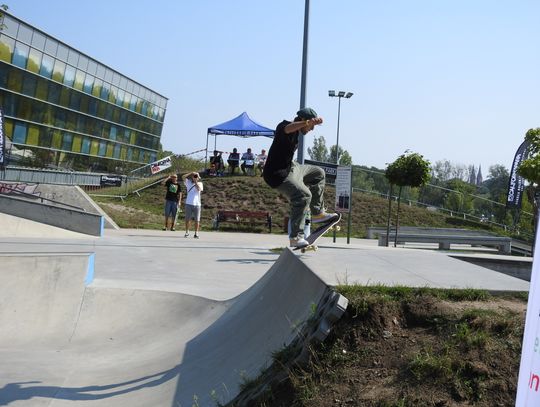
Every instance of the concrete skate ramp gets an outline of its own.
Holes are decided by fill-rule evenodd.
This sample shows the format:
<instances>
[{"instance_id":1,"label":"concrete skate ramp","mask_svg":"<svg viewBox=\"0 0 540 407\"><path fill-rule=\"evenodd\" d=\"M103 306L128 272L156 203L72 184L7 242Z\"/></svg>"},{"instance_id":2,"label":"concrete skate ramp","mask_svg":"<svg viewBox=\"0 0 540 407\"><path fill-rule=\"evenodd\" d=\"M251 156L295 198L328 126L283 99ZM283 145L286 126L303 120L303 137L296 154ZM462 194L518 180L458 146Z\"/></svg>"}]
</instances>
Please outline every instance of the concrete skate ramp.
<instances>
[{"instance_id":1,"label":"concrete skate ramp","mask_svg":"<svg viewBox=\"0 0 540 407\"><path fill-rule=\"evenodd\" d=\"M0 405L19 406L168 406L213 406L230 401L238 394L242 383L256 376L272 362L272 353L295 340L302 325L312 316L317 321L309 335L320 336L328 333L329 316L336 305L336 294L289 250L285 250L268 272L247 291L228 301L214 301L184 294L156 291L93 287L90 283L92 255L78 255L30 257L3 255L0 260Z\"/></svg>"}]
</instances>

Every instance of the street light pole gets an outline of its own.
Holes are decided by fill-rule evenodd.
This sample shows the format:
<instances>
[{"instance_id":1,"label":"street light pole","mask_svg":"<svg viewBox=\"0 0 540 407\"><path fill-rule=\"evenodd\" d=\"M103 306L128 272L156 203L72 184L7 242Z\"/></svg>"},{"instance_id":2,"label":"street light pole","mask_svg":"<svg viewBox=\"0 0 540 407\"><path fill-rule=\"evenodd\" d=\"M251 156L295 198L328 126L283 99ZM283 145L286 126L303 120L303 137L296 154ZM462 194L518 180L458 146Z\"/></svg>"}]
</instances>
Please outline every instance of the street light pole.
<instances>
[{"instance_id":1,"label":"street light pole","mask_svg":"<svg viewBox=\"0 0 540 407\"><path fill-rule=\"evenodd\" d=\"M337 93L333 90L329 90L329 97L337 97L338 99L338 106L337 127L336 149L336 164L339 164L339 140L340 120L340 110L341 98L345 97L347 99L352 97L354 93L350 92L340 91L336 94Z\"/></svg>"},{"instance_id":2,"label":"street light pole","mask_svg":"<svg viewBox=\"0 0 540 407\"><path fill-rule=\"evenodd\" d=\"M301 81L300 104L300 109L306 108L306 97L307 75L308 51L309 18L309 12L310 0L305 0L304 27L303 43L302 64ZM298 163L303 164L304 162L304 135L300 134L298 142L298 148L297 159Z\"/></svg>"}]
</instances>

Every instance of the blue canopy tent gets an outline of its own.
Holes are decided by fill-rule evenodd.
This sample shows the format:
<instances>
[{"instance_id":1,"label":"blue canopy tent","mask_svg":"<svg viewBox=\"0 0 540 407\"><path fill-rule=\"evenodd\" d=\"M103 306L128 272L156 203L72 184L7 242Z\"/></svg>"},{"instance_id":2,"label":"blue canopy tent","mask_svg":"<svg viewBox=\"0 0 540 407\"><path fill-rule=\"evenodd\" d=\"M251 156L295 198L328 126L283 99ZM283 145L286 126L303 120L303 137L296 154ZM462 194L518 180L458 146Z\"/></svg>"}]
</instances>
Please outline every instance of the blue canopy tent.
<instances>
[{"instance_id":1,"label":"blue canopy tent","mask_svg":"<svg viewBox=\"0 0 540 407\"><path fill-rule=\"evenodd\" d=\"M267 128L252 120L245 111L242 114L226 122L210 127L207 132L206 155L205 163L208 156L208 145L209 135L214 135L215 139L214 150L216 149L216 141L217 135L229 135L241 137L247 137L262 136L272 138L274 137L274 130Z\"/></svg>"}]
</instances>

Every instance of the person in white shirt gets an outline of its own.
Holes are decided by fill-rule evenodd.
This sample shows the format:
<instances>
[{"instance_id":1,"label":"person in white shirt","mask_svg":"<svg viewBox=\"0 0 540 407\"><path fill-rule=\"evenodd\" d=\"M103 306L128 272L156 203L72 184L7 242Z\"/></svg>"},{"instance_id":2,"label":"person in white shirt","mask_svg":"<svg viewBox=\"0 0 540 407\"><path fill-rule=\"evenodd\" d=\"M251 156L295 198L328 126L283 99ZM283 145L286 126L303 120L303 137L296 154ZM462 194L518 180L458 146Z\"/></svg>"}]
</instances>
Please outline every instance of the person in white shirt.
<instances>
[{"instance_id":1,"label":"person in white shirt","mask_svg":"<svg viewBox=\"0 0 540 407\"><path fill-rule=\"evenodd\" d=\"M267 156L266 151L267 150L263 149L261 150L261 154L257 155L257 166L260 171L261 175L262 176L263 176L263 172L264 166L266 162Z\"/></svg>"},{"instance_id":2,"label":"person in white shirt","mask_svg":"<svg viewBox=\"0 0 540 407\"><path fill-rule=\"evenodd\" d=\"M200 175L196 172L192 172L181 176L185 184L187 192L186 196L185 215L185 224L186 226L185 237L189 237L189 231L192 218L195 224L194 238L198 239L199 237L200 218L201 212L201 193L203 190L203 184L200 180Z\"/></svg>"}]
</instances>

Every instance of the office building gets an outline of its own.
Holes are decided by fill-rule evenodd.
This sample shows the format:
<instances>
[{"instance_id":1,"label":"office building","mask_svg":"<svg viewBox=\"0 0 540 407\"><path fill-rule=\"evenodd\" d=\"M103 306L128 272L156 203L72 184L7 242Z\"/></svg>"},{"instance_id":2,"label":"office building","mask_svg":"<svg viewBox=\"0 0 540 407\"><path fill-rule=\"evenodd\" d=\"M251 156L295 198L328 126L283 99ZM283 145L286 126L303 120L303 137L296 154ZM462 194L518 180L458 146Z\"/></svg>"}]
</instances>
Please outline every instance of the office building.
<instances>
[{"instance_id":1,"label":"office building","mask_svg":"<svg viewBox=\"0 0 540 407\"><path fill-rule=\"evenodd\" d=\"M18 165L54 168L58 167L81 171L98 171L119 172L139 167L156 160L168 99L98 61L37 29L8 13L0 20L3 25L0 34L0 104L4 112L4 129L9 141L6 153L8 165Z\"/></svg>"}]
</instances>

